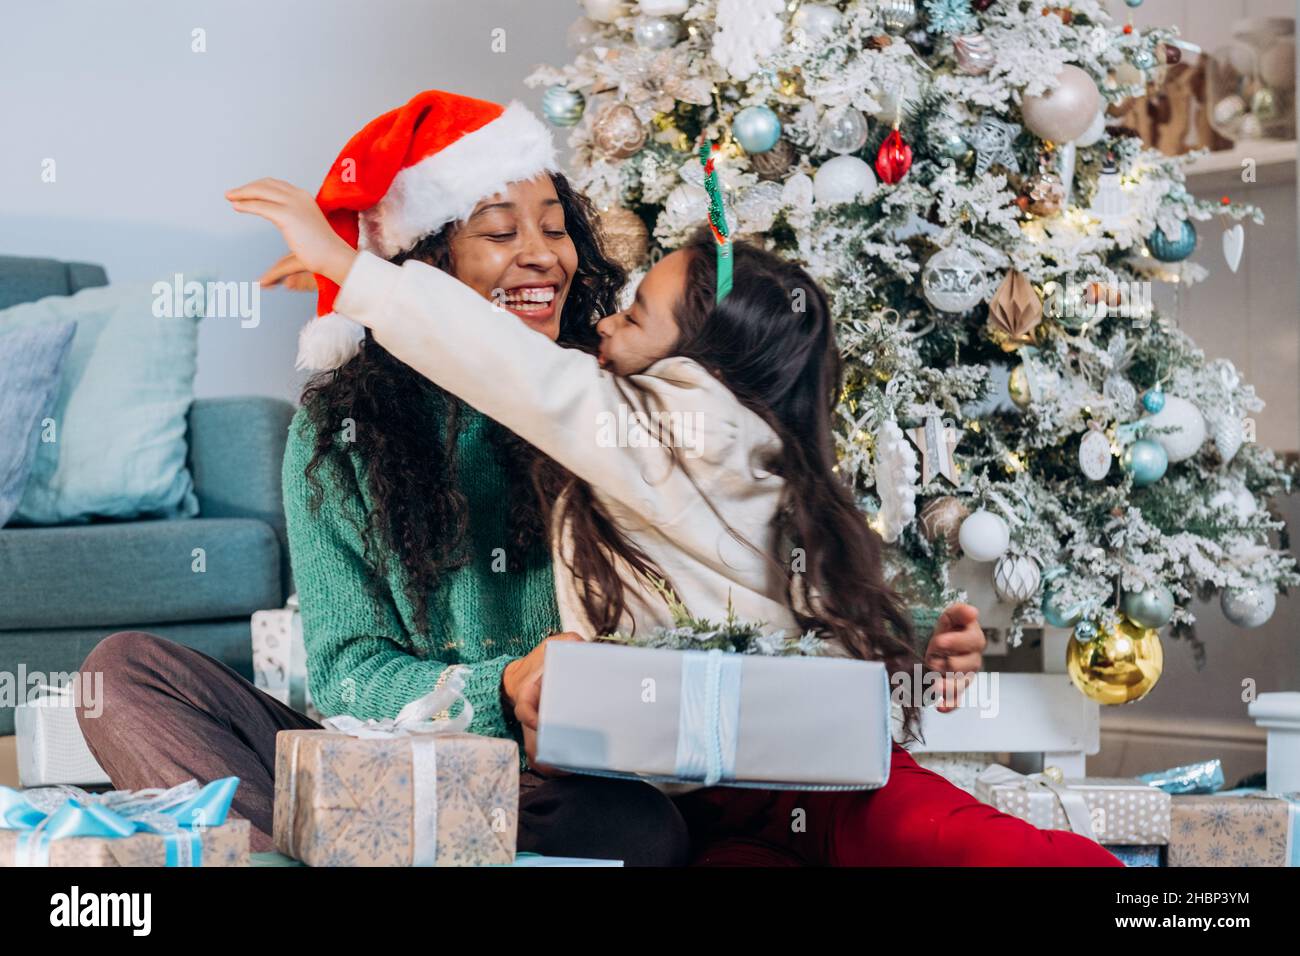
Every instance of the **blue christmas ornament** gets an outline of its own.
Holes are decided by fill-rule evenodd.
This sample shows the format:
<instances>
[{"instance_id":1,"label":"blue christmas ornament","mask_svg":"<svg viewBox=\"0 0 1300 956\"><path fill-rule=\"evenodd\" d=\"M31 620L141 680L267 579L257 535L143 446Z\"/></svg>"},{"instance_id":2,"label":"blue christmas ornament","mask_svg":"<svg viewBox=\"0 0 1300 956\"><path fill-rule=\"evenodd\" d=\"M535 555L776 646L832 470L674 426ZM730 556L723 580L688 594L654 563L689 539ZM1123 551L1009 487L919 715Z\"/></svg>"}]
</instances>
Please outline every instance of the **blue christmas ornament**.
<instances>
[{"instance_id":1,"label":"blue christmas ornament","mask_svg":"<svg viewBox=\"0 0 1300 956\"><path fill-rule=\"evenodd\" d=\"M1080 620L1074 628L1074 638L1081 643L1086 643L1095 639L1098 634L1098 628L1094 622L1087 620Z\"/></svg>"},{"instance_id":2,"label":"blue christmas ornament","mask_svg":"<svg viewBox=\"0 0 1300 956\"><path fill-rule=\"evenodd\" d=\"M748 154L764 153L774 148L781 137L782 126L777 114L771 109L765 106L750 106L738 112L732 120L732 136Z\"/></svg>"},{"instance_id":3,"label":"blue christmas ornament","mask_svg":"<svg viewBox=\"0 0 1300 956\"><path fill-rule=\"evenodd\" d=\"M548 87L542 98L541 106L543 114L548 121L558 127L571 127L577 124L583 115L585 103L582 95L561 85Z\"/></svg>"},{"instance_id":4,"label":"blue christmas ornament","mask_svg":"<svg viewBox=\"0 0 1300 956\"><path fill-rule=\"evenodd\" d=\"M1158 226L1147 239L1147 245L1151 254L1155 259L1165 262L1177 262L1186 259L1195 249L1197 241L1197 232L1191 220L1183 220L1179 235L1173 239L1168 238Z\"/></svg>"},{"instance_id":5,"label":"blue christmas ornament","mask_svg":"<svg viewBox=\"0 0 1300 956\"><path fill-rule=\"evenodd\" d=\"M1162 445L1152 439L1139 439L1126 448L1121 459L1122 468L1132 475L1135 486L1142 487L1150 485L1159 480L1164 474L1168 465L1168 456Z\"/></svg>"},{"instance_id":6,"label":"blue christmas ornament","mask_svg":"<svg viewBox=\"0 0 1300 956\"><path fill-rule=\"evenodd\" d=\"M1136 8L1141 6L1143 0L1125 0L1126 5L1131 8Z\"/></svg>"},{"instance_id":7,"label":"blue christmas ornament","mask_svg":"<svg viewBox=\"0 0 1300 956\"><path fill-rule=\"evenodd\" d=\"M1145 410L1151 414L1155 414L1161 411L1165 404L1165 396L1161 384L1156 384L1142 396L1142 404Z\"/></svg>"},{"instance_id":8,"label":"blue christmas ornament","mask_svg":"<svg viewBox=\"0 0 1300 956\"><path fill-rule=\"evenodd\" d=\"M1140 591L1125 592L1122 602L1122 611L1128 619L1144 628L1161 628L1171 620L1175 605L1174 598L1169 589L1161 585L1149 586Z\"/></svg>"},{"instance_id":9,"label":"blue christmas ornament","mask_svg":"<svg viewBox=\"0 0 1300 956\"><path fill-rule=\"evenodd\" d=\"M1052 626L1060 628L1070 628L1078 624L1082 617L1082 604L1063 606L1058 591L1046 590L1042 602L1042 611L1046 622Z\"/></svg>"}]
</instances>

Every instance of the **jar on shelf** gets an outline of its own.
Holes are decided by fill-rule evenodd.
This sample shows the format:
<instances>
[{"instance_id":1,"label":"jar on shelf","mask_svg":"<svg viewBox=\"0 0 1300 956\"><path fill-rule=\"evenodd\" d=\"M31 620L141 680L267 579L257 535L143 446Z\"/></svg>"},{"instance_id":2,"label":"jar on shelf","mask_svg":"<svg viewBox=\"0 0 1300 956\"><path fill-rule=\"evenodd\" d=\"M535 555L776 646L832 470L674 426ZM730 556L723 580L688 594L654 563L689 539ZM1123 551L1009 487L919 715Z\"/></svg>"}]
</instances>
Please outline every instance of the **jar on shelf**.
<instances>
[{"instance_id":1,"label":"jar on shelf","mask_svg":"<svg viewBox=\"0 0 1300 956\"><path fill-rule=\"evenodd\" d=\"M1235 24L1232 30L1232 42L1215 50L1209 59L1206 72L1206 100L1211 128L1233 141L1268 139L1286 140L1295 139L1295 22L1293 18L1270 17L1245 19Z\"/></svg>"}]
</instances>

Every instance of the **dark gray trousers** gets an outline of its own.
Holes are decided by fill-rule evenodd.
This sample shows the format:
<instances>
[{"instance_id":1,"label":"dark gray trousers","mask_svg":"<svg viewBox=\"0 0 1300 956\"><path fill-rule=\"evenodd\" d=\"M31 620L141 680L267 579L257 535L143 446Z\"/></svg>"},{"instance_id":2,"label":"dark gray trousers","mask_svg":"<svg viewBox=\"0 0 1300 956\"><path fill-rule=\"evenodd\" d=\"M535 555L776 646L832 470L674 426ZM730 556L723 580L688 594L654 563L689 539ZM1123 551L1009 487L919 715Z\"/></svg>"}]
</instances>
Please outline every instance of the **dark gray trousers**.
<instances>
[{"instance_id":1,"label":"dark gray trousers","mask_svg":"<svg viewBox=\"0 0 1300 956\"><path fill-rule=\"evenodd\" d=\"M285 729L319 729L319 724L266 694L226 665L194 649L146 632L118 632L100 641L81 666L85 674L103 674L102 711L95 717L78 705L78 720L90 749L118 790L173 786L192 778L202 783L232 775L241 779L231 811L252 823L251 851L271 851L276 733ZM626 865L675 866L688 864L690 841L686 823L671 799L644 782L575 775L545 777L531 770L521 773L517 850L559 856L622 859Z\"/></svg>"}]
</instances>

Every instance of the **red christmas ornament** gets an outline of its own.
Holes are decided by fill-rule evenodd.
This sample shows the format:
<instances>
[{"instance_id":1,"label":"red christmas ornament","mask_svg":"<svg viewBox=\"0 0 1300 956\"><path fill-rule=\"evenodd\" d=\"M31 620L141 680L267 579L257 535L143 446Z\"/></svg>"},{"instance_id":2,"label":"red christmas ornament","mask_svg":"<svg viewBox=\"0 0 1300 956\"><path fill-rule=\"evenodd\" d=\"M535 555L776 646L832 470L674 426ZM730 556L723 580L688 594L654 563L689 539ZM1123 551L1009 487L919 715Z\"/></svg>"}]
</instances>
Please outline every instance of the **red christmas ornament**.
<instances>
[{"instance_id":1,"label":"red christmas ornament","mask_svg":"<svg viewBox=\"0 0 1300 956\"><path fill-rule=\"evenodd\" d=\"M898 129L894 128L882 143L876 159L875 168L881 180L888 184L897 184L906 174L912 165L913 151L903 140Z\"/></svg>"}]
</instances>

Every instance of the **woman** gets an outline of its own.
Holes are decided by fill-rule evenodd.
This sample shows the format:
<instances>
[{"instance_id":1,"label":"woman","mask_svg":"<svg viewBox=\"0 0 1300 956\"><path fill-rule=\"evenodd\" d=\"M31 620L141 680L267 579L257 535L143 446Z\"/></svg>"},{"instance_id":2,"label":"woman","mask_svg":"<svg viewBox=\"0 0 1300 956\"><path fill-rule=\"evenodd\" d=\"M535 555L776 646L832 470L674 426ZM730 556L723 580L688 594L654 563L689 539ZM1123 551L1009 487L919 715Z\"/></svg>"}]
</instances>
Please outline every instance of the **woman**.
<instances>
[{"instance_id":1,"label":"woman","mask_svg":"<svg viewBox=\"0 0 1300 956\"><path fill-rule=\"evenodd\" d=\"M475 710L470 731L524 741L515 706L524 689L538 680L546 639L577 639L560 631L545 536L527 477L536 454L531 447L410 370L371 342L362 345L334 339L334 360L351 350L348 361L309 382L291 428L282 472L291 560L301 603L312 693L323 713L386 718L439 685L455 664L468 669L465 695ZM592 318L612 311L624 274L599 251L590 206L555 172L548 133L531 115L460 98L426 94L372 124L344 148L321 193L356 193L347 161L363 154L365 142L438 108L459 115L465 128L456 138L439 129L430 186L441 198L458 189L457 203L441 207L415 198L403 208L387 207L380 244L399 234L411 237L390 257L397 262L413 256L442 266L487 295L500 289L503 306L540 333L577 348L595 348ZM241 779L233 810L252 822L254 852L271 849L275 733L317 726L208 656L153 635L133 632L110 635L93 650L81 669L104 674L103 716L77 713L88 744L116 787L133 789L234 775ZM521 774L518 849L554 855L623 859L626 864L673 865L687 862L687 829L669 800L646 783L573 776L547 777L529 769ZM502 176L525 175L501 202L459 223L445 211L493 194ZM438 161L455 148L472 154L472 168ZM303 354L328 365L331 354L304 341ZM374 169L380 161L369 154L361 169Z\"/></svg>"}]
</instances>

